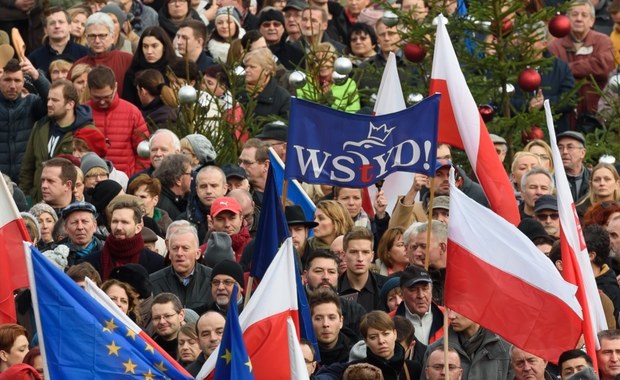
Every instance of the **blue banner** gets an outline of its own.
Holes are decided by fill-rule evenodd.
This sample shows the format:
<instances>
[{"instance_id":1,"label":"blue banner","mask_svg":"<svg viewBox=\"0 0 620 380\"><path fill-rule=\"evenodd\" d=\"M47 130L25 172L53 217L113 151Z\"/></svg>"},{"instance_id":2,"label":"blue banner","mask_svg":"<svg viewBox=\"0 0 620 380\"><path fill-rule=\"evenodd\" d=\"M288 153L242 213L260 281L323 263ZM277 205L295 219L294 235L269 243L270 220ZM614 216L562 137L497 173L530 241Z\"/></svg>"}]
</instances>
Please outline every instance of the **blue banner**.
<instances>
[{"instance_id":1,"label":"blue banner","mask_svg":"<svg viewBox=\"0 0 620 380\"><path fill-rule=\"evenodd\" d=\"M292 99L285 172L285 179L295 178L310 183L318 183L349 187L368 187L395 171L415 172L434 176L438 123L438 117L440 94L429 97L414 106L392 114L373 116L346 113L296 98Z\"/></svg>"}]
</instances>

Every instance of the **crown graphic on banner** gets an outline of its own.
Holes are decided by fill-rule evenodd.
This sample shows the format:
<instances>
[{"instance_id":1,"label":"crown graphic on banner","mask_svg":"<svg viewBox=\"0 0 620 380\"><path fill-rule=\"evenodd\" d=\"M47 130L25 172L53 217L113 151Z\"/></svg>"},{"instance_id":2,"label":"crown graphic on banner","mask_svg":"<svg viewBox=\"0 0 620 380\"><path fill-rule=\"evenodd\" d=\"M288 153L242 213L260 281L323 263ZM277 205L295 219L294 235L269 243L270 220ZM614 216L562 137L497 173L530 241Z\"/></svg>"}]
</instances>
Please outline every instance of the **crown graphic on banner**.
<instances>
[{"instance_id":1,"label":"crown graphic on banner","mask_svg":"<svg viewBox=\"0 0 620 380\"><path fill-rule=\"evenodd\" d=\"M373 140L377 140L378 142L385 143L385 141L396 127L388 129L385 123L376 128L371 121L369 127L368 139Z\"/></svg>"}]
</instances>

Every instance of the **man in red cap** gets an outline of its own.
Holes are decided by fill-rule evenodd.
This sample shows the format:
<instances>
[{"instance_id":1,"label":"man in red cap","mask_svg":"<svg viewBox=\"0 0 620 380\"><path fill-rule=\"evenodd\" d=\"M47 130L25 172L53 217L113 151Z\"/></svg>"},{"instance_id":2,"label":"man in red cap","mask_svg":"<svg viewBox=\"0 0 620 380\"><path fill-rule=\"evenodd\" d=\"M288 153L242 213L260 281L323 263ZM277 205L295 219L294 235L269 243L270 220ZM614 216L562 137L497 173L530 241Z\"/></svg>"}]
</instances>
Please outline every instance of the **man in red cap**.
<instances>
[{"instance_id":1,"label":"man in red cap","mask_svg":"<svg viewBox=\"0 0 620 380\"><path fill-rule=\"evenodd\" d=\"M231 197L219 197L213 201L210 211L209 221L210 231L223 232L229 235L232 241L232 247L235 254L235 260L239 262L244 248L251 239L248 229L243 224L243 219L241 213L241 207L237 200Z\"/></svg>"},{"instance_id":2,"label":"man in red cap","mask_svg":"<svg viewBox=\"0 0 620 380\"><path fill-rule=\"evenodd\" d=\"M28 142L21 166L19 179L20 187L26 195L30 195L36 204L42 200L41 183L42 163L60 154L71 154L73 150L72 145L73 135L82 128L95 129L90 108L80 104L76 89L70 81L60 80L51 85L47 100L47 115L35 123Z\"/></svg>"}]
</instances>

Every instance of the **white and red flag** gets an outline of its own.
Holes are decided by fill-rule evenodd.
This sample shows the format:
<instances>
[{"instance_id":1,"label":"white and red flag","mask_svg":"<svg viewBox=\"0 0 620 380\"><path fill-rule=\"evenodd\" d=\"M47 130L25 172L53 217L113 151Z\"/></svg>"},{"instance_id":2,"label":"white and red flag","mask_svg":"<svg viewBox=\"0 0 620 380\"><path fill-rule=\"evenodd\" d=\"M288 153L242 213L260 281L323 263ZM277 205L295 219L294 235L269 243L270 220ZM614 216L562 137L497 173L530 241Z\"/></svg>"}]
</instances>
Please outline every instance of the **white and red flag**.
<instances>
[{"instance_id":1,"label":"white and red flag","mask_svg":"<svg viewBox=\"0 0 620 380\"><path fill-rule=\"evenodd\" d=\"M28 287L29 285L25 251L23 241L30 241L30 238L14 201L4 180L0 177L0 323L16 323L16 314L14 298L14 290Z\"/></svg>"},{"instance_id":2,"label":"white and red flag","mask_svg":"<svg viewBox=\"0 0 620 380\"><path fill-rule=\"evenodd\" d=\"M560 217L560 238L563 270L562 274L566 281L578 286L577 298L583 310L583 332L587 352L592 359L597 369L596 351L599 347L597 332L608 329L599 294L591 266L587 248L583 236L579 220L563 165L560 152L558 148L549 101L545 100L544 105L552 152L552 157L555 169L554 175L557 192L558 210Z\"/></svg>"},{"instance_id":3,"label":"white and red flag","mask_svg":"<svg viewBox=\"0 0 620 380\"><path fill-rule=\"evenodd\" d=\"M239 320L248 354L252 362L252 371L256 379L307 379L307 371L303 373L297 369L299 344L299 325L294 256L292 238L287 238L280 248L255 291L239 317ZM213 371L218 355L211 355L196 378L203 379ZM288 320L292 320L296 331L296 339L289 339L289 324Z\"/></svg>"},{"instance_id":4,"label":"white and red flag","mask_svg":"<svg viewBox=\"0 0 620 380\"><path fill-rule=\"evenodd\" d=\"M520 220L518 208L513 189L507 174L497 154L487 129L479 113L478 108L466 82L446 28L447 19L442 15L437 16L437 28L431 78L430 94L438 93L442 94L440 103L438 143L446 143L458 148L464 149L482 188L488 200L492 210L514 225L518 225Z\"/></svg>"},{"instance_id":5,"label":"white and red flag","mask_svg":"<svg viewBox=\"0 0 620 380\"><path fill-rule=\"evenodd\" d=\"M563 351L574 349L581 334L582 318L581 308L575 296L576 286L565 281L550 260L523 234L514 226L490 210L480 205L456 188L452 177L450 188L450 222L448 228L448 257L444 299L445 305L499 335L517 347L555 363Z\"/></svg>"}]
</instances>

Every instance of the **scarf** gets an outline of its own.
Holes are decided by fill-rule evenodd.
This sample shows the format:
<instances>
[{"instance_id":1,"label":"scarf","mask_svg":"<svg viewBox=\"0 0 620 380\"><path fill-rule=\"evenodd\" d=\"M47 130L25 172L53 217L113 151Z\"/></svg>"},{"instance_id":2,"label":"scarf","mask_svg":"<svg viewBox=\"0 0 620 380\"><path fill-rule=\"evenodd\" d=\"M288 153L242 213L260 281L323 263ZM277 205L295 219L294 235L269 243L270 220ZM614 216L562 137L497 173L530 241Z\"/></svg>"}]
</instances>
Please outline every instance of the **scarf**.
<instances>
[{"instance_id":1,"label":"scarf","mask_svg":"<svg viewBox=\"0 0 620 380\"><path fill-rule=\"evenodd\" d=\"M93 251L97 246L97 242L95 238L93 237L91 241L86 247L82 248L77 247L73 243L69 242L66 243L66 244L72 252L73 251L78 259L81 259L93 252Z\"/></svg>"},{"instance_id":2,"label":"scarf","mask_svg":"<svg viewBox=\"0 0 620 380\"><path fill-rule=\"evenodd\" d=\"M123 239L117 239L112 235L108 236L105 242L101 256L101 270L103 281L106 281L109 277L110 272L115 268L131 263L138 264L140 260L140 254L144 247L144 242L141 234L137 233L134 237Z\"/></svg>"},{"instance_id":3,"label":"scarf","mask_svg":"<svg viewBox=\"0 0 620 380\"><path fill-rule=\"evenodd\" d=\"M460 340L461 345L471 361L473 361L474 356L481 346L483 342L484 338L484 332L485 332L484 328L480 327L478 331L474 335L468 339L463 337L462 334L458 334L459 342Z\"/></svg>"},{"instance_id":4,"label":"scarf","mask_svg":"<svg viewBox=\"0 0 620 380\"><path fill-rule=\"evenodd\" d=\"M231 246L235 254L235 258L236 262L240 262L241 257L244 249L247 244L251 239L248 229L246 227L242 227L240 231L236 234L230 235L231 241Z\"/></svg>"}]
</instances>

